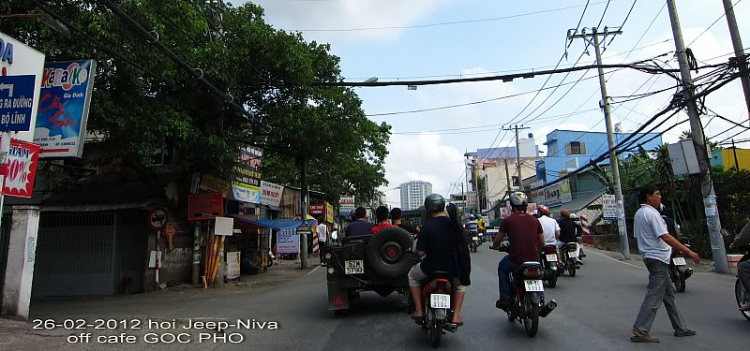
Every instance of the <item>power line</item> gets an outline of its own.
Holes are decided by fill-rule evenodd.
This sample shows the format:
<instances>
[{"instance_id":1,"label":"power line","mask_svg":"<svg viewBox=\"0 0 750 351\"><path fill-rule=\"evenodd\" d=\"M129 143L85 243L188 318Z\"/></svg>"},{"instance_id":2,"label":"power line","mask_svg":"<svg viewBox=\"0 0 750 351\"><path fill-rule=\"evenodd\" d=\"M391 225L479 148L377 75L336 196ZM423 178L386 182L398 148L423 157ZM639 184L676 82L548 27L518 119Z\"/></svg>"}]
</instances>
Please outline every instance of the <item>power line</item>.
<instances>
[{"instance_id":1,"label":"power line","mask_svg":"<svg viewBox=\"0 0 750 351\"><path fill-rule=\"evenodd\" d=\"M530 16L539 14L555 12L579 8L588 6L588 2L587 5L578 5L549 9L500 17L452 21L414 25L402 26L391 26L371 27L355 28L333 29L285 29L288 31L311 32L350 32L361 31L382 30L405 29L410 29L431 27L466 24L471 23L490 22L499 21ZM604 1L600 1L591 5L596 5L604 3Z\"/></svg>"},{"instance_id":2,"label":"power line","mask_svg":"<svg viewBox=\"0 0 750 351\"><path fill-rule=\"evenodd\" d=\"M708 27L689 43L686 47L690 47L694 43L702 36L707 32L720 20L726 16L726 12L725 12L718 18ZM732 5L732 9L738 4L743 0L738 0Z\"/></svg>"}]
</instances>

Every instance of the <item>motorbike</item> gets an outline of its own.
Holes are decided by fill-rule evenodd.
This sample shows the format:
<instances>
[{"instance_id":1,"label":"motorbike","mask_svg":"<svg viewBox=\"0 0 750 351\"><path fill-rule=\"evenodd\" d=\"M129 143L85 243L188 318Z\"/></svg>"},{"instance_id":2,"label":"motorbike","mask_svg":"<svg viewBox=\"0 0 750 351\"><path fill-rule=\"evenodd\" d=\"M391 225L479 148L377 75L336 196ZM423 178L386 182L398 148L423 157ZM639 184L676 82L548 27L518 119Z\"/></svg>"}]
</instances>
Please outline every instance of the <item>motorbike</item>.
<instances>
[{"instance_id":1,"label":"motorbike","mask_svg":"<svg viewBox=\"0 0 750 351\"><path fill-rule=\"evenodd\" d=\"M571 277L575 277L577 268L577 262L579 251L577 242L568 242L562 249L563 253L562 260L558 265L558 276L562 275L566 270Z\"/></svg>"},{"instance_id":2,"label":"motorbike","mask_svg":"<svg viewBox=\"0 0 750 351\"><path fill-rule=\"evenodd\" d=\"M437 272L426 281L422 288L422 299L424 307L424 318L421 324L422 329L428 332L431 345L437 348L440 344L442 335L447 331L454 332L458 331L458 325L451 323L453 315L451 292L452 288L450 275L446 272Z\"/></svg>"},{"instance_id":3,"label":"motorbike","mask_svg":"<svg viewBox=\"0 0 750 351\"><path fill-rule=\"evenodd\" d=\"M480 240L479 233L475 231L469 231L469 236L470 240L469 244L470 248L470 251L475 252L477 252L479 246L481 246L481 242Z\"/></svg>"},{"instance_id":4,"label":"motorbike","mask_svg":"<svg viewBox=\"0 0 750 351\"><path fill-rule=\"evenodd\" d=\"M686 281L693 273L693 269L689 267L683 254L678 250L672 250L672 254L670 258L669 269L669 274L677 292L685 292L686 288ZM689 243L683 243L686 247L690 248Z\"/></svg>"},{"instance_id":5,"label":"motorbike","mask_svg":"<svg viewBox=\"0 0 750 351\"><path fill-rule=\"evenodd\" d=\"M540 317L546 317L553 310L557 307L556 300L551 300L545 304L542 295L544 289L542 281L543 271L542 265L538 262L526 262L514 272L510 272L511 292L511 298L510 303L506 310L509 322L517 321L524 326L526 334L530 337L534 337L538 331ZM498 250L507 252L508 248L507 244L501 246Z\"/></svg>"},{"instance_id":6,"label":"motorbike","mask_svg":"<svg viewBox=\"0 0 750 351\"><path fill-rule=\"evenodd\" d=\"M735 285L735 295L737 303L740 308L750 303L750 291L747 291L744 286L739 279L738 276ZM741 263L750 260L750 247L746 247L742 249L746 252L742 258L739 263ZM741 312L746 319L750 322L750 311L744 311L746 312Z\"/></svg>"},{"instance_id":7,"label":"motorbike","mask_svg":"<svg viewBox=\"0 0 750 351\"><path fill-rule=\"evenodd\" d=\"M556 245L545 245L541 252L540 256L543 269L543 280L547 281L547 283L550 288L555 288L558 277L558 261L557 250Z\"/></svg>"}]
</instances>

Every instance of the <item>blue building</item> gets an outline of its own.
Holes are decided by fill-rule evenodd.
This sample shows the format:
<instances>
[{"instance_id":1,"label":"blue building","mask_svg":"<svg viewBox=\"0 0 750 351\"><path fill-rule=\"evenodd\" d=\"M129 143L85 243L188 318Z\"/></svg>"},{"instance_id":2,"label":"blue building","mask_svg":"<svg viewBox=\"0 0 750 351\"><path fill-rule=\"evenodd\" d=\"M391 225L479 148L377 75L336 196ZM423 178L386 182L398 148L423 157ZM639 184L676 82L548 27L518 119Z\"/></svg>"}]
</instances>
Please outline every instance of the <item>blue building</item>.
<instances>
[{"instance_id":1,"label":"blue building","mask_svg":"<svg viewBox=\"0 0 750 351\"><path fill-rule=\"evenodd\" d=\"M591 160L608 151L607 133L603 132L594 132L563 130L555 130L548 134L545 144L548 148L546 157L542 160L536 162L537 179L546 183L551 182L559 178L561 172L569 172L584 166ZM643 148L648 151L654 150L662 145L662 139L659 133L640 133L634 138L643 141L655 138L644 144ZM615 144L617 144L634 133L615 133ZM628 157L633 152L625 152L619 155L621 159ZM600 163L609 166L609 158Z\"/></svg>"}]
</instances>

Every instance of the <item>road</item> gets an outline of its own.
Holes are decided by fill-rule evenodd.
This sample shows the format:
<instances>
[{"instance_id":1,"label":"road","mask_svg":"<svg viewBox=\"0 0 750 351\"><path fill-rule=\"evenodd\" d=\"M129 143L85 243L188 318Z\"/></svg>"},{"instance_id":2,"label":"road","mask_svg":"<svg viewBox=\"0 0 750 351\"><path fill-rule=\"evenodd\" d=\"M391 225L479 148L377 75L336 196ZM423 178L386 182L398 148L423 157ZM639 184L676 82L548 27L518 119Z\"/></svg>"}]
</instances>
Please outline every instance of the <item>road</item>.
<instances>
[{"instance_id":1,"label":"road","mask_svg":"<svg viewBox=\"0 0 750 351\"><path fill-rule=\"evenodd\" d=\"M535 338L526 337L522 325L508 322L506 315L493 307L497 297L496 265L502 254L488 250L485 244L472 257L472 284L467 292L464 314L465 324L457 333L444 335L441 348L469 350L473 349L576 350L584 349L599 350L738 350L747 349L750 324L737 312L733 294L734 277L699 271L688 280L686 293L678 294L678 303L690 327L698 332L698 336L687 338L674 338L664 307L660 310L651 334L662 339L656 346L629 343L631 327L645 292L647 273L640 261L622 262L612 258L613 254L590 250L585 265L575 278L561 277L556 288L547 290L547 296L556 300L560 306L546 318L540 320L540 331ZM227 333L238 332L245 338L240 344L206 341L200 344L194 339L188 345L164 344L146 345L141 339L134 345L69 345L64 338L72 333L65 333L56 338L31 336L17 346L27 349L56 348L62 350L190 350L405 350L431 349L426 334L403 312L400 296L381 297L373 293L364 293L361 299L353 302L351 312L341 319L328 311L324 269L318 269L309 274L264 291L252 293L234 292L203 299L186 300L190 307L173 307L166 303L154 304L146 315L137 310L132 317L157 319L185 324L187 319L217 320L255 319L254 329L246 330L229 329ZM116 313L111 309L79 307L73 312L62 303L58 313L46 306L44 318L86 318L101 317L122 318L127 312ZM278 330L260 330L260 322L278 322Z\"/></svg>"}]
</instances>

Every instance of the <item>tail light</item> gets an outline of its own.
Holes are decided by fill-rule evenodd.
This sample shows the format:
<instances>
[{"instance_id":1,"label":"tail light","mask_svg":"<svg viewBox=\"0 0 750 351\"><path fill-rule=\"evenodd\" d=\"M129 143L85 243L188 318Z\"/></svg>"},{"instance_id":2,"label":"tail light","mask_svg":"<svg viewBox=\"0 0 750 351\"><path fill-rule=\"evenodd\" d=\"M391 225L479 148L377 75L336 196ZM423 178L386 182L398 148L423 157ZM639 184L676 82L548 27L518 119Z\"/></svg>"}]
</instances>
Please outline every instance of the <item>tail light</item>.
<instances>
[{"instance_id":1,"label":"tail light","mask_svg":"<svg viewBox=\"0 0 750 351\"><path fill-rule=\"evenodd\" d=\"M436 280L436 291L439 293L446 293L450 292L451 288L450 283L448 280L442 279L438 279L440 280Z\"/></svg>"},{"instance_id":2,"label":"tail light","mask_svg":"<svg viewBox=\"0 0 750 351\"><path fill-rule=\"evenodd\" d=\"M528 267L524 269L523 273L525 278L540 278L541 276L541 271L540 267L534 266L532 267Z\"/></svg>"},{"instance_id":3,"label":"tail light","mask_svg":"<svg viewBox=\"0 0 750 351\"><path fill-rule=\"evenodd\" d=\"M578 250L578 249L577 245L568 245L567 247L567 251L570 252L574 252Z\"/></svg>"},{"instance_id":4,"label":"tail light","mask_svg":"<svg viewBox=\"0 0 750 351\"><path fill-rule=\"evenodd\" d=\"M545 246L544 249L545 254L555 254L556 252L556 247L553 245L547 245L549 246Z\"/></svg>"}]
</instances>

